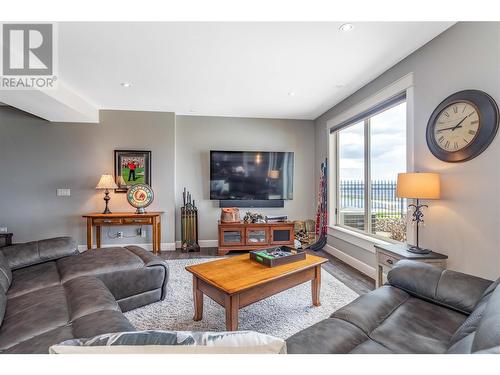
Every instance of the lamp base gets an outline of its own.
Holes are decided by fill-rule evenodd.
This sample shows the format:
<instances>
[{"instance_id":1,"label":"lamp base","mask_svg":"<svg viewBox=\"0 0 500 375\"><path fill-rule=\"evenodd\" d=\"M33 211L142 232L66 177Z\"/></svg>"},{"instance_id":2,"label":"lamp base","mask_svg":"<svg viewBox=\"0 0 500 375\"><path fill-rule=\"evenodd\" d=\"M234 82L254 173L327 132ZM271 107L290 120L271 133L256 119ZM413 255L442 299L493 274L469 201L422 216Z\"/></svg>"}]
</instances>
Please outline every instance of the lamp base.
<instances>
[{"instance_id":1,"label":"lamp base","mask_svg":"<svg viewBox=\"0 0 500 375\"><path fill-rule=\"evenodd\" d=\"M107 188L105 191L105 197L103 198L105 202L105 211L104 209L103 214L111 214L111 211L109 210L108 203L111 198L109 196L109 191Z\"/></svg>"},{"instance_id":2,"label":"lamp base","mask_svg":"<svg viewBox=\"0 0 500 375\"><path fill-rule=\"evenodd\" d=\"M431 250L418 247L419 246L410 246L407 251L412 253L421 254L428 254L432 252Z\"/></svg>"}]
</instances>

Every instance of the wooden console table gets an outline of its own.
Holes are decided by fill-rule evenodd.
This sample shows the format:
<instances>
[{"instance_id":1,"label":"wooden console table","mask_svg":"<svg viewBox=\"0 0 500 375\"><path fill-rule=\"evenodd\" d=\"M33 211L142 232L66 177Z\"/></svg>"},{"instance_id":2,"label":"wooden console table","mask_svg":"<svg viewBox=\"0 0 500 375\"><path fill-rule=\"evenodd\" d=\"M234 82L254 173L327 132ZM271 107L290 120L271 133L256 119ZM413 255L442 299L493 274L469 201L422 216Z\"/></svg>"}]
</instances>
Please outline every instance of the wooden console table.
<instances>
[{"instance_id":1,"label":"wooden console table","mask_svg":"<svg viewBox=\"0 0 500 375\"><path fill-rule=\"evenodd\" d=\"M101 226L127 226L150 225L152 226L152 232L153 252L157 253L161 251L161 216L164 212L149 212L142 214L140 214L125 212L113 213L109 214L95 213L88 214L83 216L87 221L87 248L92 249L93 233L93 227L96 226L96 244L99 249L101 246Z\"/></svg>"},{"instance_id":2,"label":"wooden console table","mask_svg":"<svg viewBox=\"0 0 500 375\"><path fill-rule=\"evenodd\" d=\"M245 251L254 250L284 245L294 247L294 241L295 237L294 230L294 223L290 221L271 223L246 223L242 221L233 223L223 223L219 222L219 226L218 255L224 255L230 251Z\"/></svg>"}]
</instances>

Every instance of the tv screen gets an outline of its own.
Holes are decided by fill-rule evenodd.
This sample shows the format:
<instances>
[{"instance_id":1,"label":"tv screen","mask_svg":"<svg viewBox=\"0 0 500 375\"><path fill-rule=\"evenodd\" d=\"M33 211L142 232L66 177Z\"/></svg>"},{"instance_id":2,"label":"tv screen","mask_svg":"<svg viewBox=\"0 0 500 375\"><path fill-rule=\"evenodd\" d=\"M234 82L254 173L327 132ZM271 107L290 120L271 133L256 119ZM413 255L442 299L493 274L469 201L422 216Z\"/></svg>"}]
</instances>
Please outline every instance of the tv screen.
<instances>
[{"instance_id":1,"label":"tv screen","mask_svg":"<svg viewBox=\"0 0 500 375\"><path fill-rule=\"evenodd\" d=\"M247 151L210 151L210 199L215 200L293 200L293 176L294 152L269 152Z\"/></svg>"}]
</instances>

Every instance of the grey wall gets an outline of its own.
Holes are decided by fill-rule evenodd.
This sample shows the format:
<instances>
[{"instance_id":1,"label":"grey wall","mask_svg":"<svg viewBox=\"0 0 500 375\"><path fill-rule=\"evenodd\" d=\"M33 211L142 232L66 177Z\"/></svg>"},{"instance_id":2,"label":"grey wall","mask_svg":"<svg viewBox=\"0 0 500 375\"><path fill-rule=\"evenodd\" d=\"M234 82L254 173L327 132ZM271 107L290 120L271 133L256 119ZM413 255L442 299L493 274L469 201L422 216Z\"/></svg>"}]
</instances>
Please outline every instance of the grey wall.
<instances>
[{"instance_id":1,"label":"grey wall","mask_svg":"<svg viewBox=\"0 0 500 375\"><path fill-rule=\"evenodd\" d=\"M20 242L60 235L71 235L78 239L79 244L85 244L85 223L81 215L88 212L103 211L103 193L94 189L102 173L113 173L113 149L143 149L152 151L152 184L156 194L155 200L150 209L166 211L162 224L162 242L174 242L174 200L175 117L174 113L122 111L100 111L100 124L50 123L9 107L0 107L0 226L7 226L14 234L14 241ZM111 194L110 206L112 211L128 211L133 210L126 201L125 194ZM151 243L149 228L147 238L108 239L103 229L103 243ZM71 197L56 197L56 188L71 188ZM121 227L127 236L134 232L132 227ZM110 228L115 233L117 228Z\"/></svg>"},{"instance_id":2,"label":"grey wall","mask_svg":"<svg viewBox=\"0 0 500 375\"><path fill-rule=\"evenodd\" d=\"M209 150L251 150L274 151L290 151L295 153L294 180L294 200L285 202L285 208L263 209L251 209L266 214L287 214L290 219L305 219L314 217L315 195L314 184L314 125L312 121L215 117L190 116L177 116L176 123L176 193L177 215L182 204L181 193L183 188L187 187L191 192L199 207L200 239L205 240L217 240L217 221L220 216L220 209L217 201L209 201ZM176 239L180 241L180 228L177 228ZM242 208L239 213L243 214L246 210Z\"/></svg>"},{"instance_id":3,"label":"grey wall","mask_svg":"<svg viewBox=\"0 0 500 375\"><path fill-rule=\"evenodd\" d=\"M315 194L314 185L314 122L305 121L182 116L176 116L172 113L124 111L100 111L100 124L51 123L9 107L0 107L0 226L7 226L14 234L14 241L21 242L61 235L73 235L81 245L85 244L86 233L85 222L81 215L88 212L100 212L103 208L103 193L94 189L102 173L113 173L113 149L143 149L152 151L152 181L156 199L149 209L165 211L162 223L162 242L167 246L180 239L180 228L175 229L181 204L181 193L184 186L190 189L200 208L200 239L205 240L217 240L217 222L220 210L217 203L209 200L209 149L239 150L295 151L294 187L294 200L286 202L284 209L268 209L259 211L272 214L285 213L295 220L314 217ZM148 226L147 239L139 238L107 239L107 229L103 229L103 244L151 243L151 234ZM124 195L111 192L111 211L131 211ZM134 227L109 228L112 235L120 230L131 236L135 234ZM56 188L71 188L71 197L56 197Z\"/></svg>"},{"instance_id":4,"label":"grey wall","mask_svg":"<svg viewBox=\"0 0 500 375\"><path fill-rule=\"evenodd\" d=\"M430 114L443 99L454 92L465 89L476 89L485 90L500 104L500 23L459 23L454 26L424 46L345 100L331 109L316 120L316 168L327 153L327 142L324 129L328 120L413 71L415 80L414 99L415 138L414 142L416 170L439 172L442 176L442 199L431 203L426 215L426 224L421 233L421 245L449 255L450 268L493 279L500 275L500 136L498 135L488 149L478 157L465 163L452 164L439 161L428 150L425 139L425 130ZM374 266L374 255L360 248L354 249L331 237L329 243L350 255Z\"/></svg>"}]
</instances>

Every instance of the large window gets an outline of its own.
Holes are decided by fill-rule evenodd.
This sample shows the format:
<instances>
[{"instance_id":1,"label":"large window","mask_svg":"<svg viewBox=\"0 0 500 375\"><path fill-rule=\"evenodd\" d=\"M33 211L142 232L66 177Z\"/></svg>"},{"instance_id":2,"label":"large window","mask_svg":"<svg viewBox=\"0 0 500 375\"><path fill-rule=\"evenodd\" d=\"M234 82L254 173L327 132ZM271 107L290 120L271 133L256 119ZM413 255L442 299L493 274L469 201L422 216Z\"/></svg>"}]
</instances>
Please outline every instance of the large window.
<instances>
[{"instance_id":1,"label":"large window","mask_svg":"<svg viewBox=\"0 0 500 375\"><path fill-rule=\"evenodd\" d=\"M406 241L406 201L395 196L397 174L406 171L407 160L406 143L406 101L404 96L376 108L339 127L330 134L331 156L335 170L335 208L333 220L334 224L363 232L370 235L387 238L398 241Z\"/></svg>"}]
</instances>

